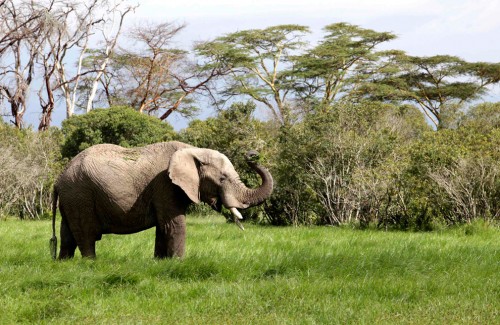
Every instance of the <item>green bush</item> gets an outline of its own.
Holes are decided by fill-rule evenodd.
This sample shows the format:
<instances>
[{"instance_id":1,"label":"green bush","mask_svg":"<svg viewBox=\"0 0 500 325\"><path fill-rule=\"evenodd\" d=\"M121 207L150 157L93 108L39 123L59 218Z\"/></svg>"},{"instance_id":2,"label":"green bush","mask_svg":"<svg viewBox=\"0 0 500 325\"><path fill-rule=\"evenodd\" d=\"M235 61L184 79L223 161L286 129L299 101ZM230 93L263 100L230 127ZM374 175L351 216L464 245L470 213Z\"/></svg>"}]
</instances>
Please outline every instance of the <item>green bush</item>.
<instances>
[{"instance_id":1,"label":"green bush","mask_svg":"<svg viewBox=\"0 0 500 325\"><path fill-rule=\"evenodd\" d=\"M498 149L500 145L500 104L485 103L471 108L464 116L456 128L425 132L414 141L398 147L380 166L370 172L376 183L385 185L370 193L370 197L381 196L383 200L378 212L377 222L379 226L403 229L429 230L446 225L469 223L475 220L498 221L500 217L500 153Z\"/></svg>"},{"instance_id":2,"label":"green bush","mask_svg":"<svg viewBox=\"0 0 500 325\"><path fill-rule=\"evenodd\" d=\"M500 102L493 103L485 102L487 103L482 103L475 106L471 107L463 117L459 123L460 127L465 127L469 129L474 129L481 133L487 133L491 131L496 128L496 129L500 128Z\"/></svg>"},{"instance_id":3,"label":"green bush","mask_svg":"<svg viewBox=\"0 0 500 325\"><path fill-rule=\"evenodd\" d=\"M400 155L405 157L405 161L394 182L399 184L394 193L399 198L397 211L407 219L407 224L426 229L432 228L433 223L457 224L471 221L479 218L499 220L500 214L500 183L498 177L500 173L500 129L493 127L479 127L474 121L453 130L441 130L427 133L418 141L406 148L400 148Z\"/></svg>"},{"instance_id":4,"label":"green bush","mask_svg":"<svg viewBox=\"0 0 500 325\"><path fill-rule=\"evenodd\" d=\"M409 106L400 107L374 102L355 103L357 104L338 103L328 110L307 115L302 122L296 124L290 129L282 129L276 163L275 176L277 185L272 200L272 205L267 209L272 224L325 224L336 225L353 222L367 224L377 218L383 203L387 182L380 182L375 172L398 147L405 146L430 128L426 124L421 113Z\"/></svg>"},{"instance_id":5,"label":"green bush","mask_svg":"<svg viewBox=\"0 0 500 325\"><path fill-rule=\"evenodd\" d=\"M479 219L494 221L500 219L500 151L500 105L491 103L478 105L467 112L456 129L431 130L418 110L410 106L396 106L373 102L352 104L336 104L327 111L309 114L291 128L281 130L273 175L276 180L276 189L266 210L272 224L327 224L336 225L353 223L363 227L370 225L385 228L428 230L447 225L466 223Z\"/></svg>"},{"instance_id":6,"label":"green bush","mask_svg":"<svg viewBox=\"0 0 500 325\"><path fill-rule=\"evenodd\" d=\"M67 158L71 158L85 149L93 145L103 143L109 143L127 147L141 146L157 142L172 140L175 136L175 132L170 124L160 121L158 118L142 114L129 107L114 107L107 109L97 109L83 115L75 115L62 122L62 131L64 135L64 141L61 151L63 157Z\"/></svg>"}]
</instances>

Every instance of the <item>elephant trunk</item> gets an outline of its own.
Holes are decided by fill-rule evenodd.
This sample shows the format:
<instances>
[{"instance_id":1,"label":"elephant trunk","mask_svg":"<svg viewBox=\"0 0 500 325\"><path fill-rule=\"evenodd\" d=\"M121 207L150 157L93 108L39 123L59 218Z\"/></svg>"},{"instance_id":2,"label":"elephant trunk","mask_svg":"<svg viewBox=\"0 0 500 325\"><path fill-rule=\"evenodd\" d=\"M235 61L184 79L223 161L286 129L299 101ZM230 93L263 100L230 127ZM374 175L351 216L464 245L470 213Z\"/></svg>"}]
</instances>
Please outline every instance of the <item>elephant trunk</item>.
<instances>
[{"instance_id":1,"label":"elephant trunk","mask_svg":"<svg viewBox=\"0 0 500 325\"><path fill-rule=\"evenodd\" d=\"M238 198L239 200L249 206L253 206L258 205L264 202L271 195L273 188L273 179L269 171L265 168L252 161L246 161L252 169L258 173L262 180L262 184L258 188L252 189L246 187L241 193L241 197Z\"/></svg>"},{"instance_id":2,"label":"elephant trunk","mask_svg":"<svg viewBox=\"0 0 500 325\"><path fill-rule=\"evenodd\" d=\"M254 152L247 154L247 162L252 169L259 174L262 180L262 184L256 188L248 188L238 177L235 182L232 183L232 187L226 191L230 199L224 201L224 205L229 208L234 207L243 209L263 203L271 195L273 188L273 178L268 170L254 162L257 153Z\"/></svg>"},{"instance_id":3,"label":"elephant trunk","mask_svg":"<svg viewBox=\"0 0 500 325\"><path fill-rule=\"evenodd\" d=\"M258 158L258 153L254 151L247 153L247 162L252 169L259 174L262 180L262 184L258 187L253 189L248 187L240 181L238 176L234 179L235 181L230 183L233 184L225 191L223 197L223 203L231 212L233 214L235 223L243 230L245 230L238 219L244 219L238 210L239 208L243 209L263 203L271 195L273 188L273 179L269 171L255 162L256 158Z\"/></svg>"}]
</instances>

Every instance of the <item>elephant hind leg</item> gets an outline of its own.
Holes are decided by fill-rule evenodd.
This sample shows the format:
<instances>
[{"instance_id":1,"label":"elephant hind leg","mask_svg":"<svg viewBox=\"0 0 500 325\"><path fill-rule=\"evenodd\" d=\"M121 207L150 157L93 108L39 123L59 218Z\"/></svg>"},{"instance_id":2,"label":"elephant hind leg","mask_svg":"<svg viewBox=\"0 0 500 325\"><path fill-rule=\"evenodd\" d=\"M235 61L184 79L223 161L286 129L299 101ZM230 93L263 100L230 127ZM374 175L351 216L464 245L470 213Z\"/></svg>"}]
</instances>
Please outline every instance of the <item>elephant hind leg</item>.
<instances>
[{"instance_id":1,"label":"elephant hind leg","mask_svg":"<svg viewBox=\"0 0 500 325\"><path fill-rule=\"evenodd\" d=\"M96 228L94 224L89 222L88 224L83 224L82 231L75 234L76 242L79 249L81 253L82 257L89 258L95 258L96 256L95 248L95 244L99 236L99 232Z\"/></svg>"},{"instance_id":2,"label":"elephant hind leg","mask_svg":"<svg viewBox=\"0 0 500 325\"><path fill-rule=\"evenodd\" d=\"M65 218L63 216L61 223L60 235L61 239L61 245L58 259L64 259L73 258L77 245L76 241L73 235Z\"/></svg>"},{"instance_id":3,"label":"elephant hind leg","mask_svg":"<svg viewBox=\"0 0 500 325\"><path fill-rule=\"evenodd\" d=\"M66 220L65 224L61 223L61 236L63 241L63 228L67 234L67 245L61 244L61 255L64 258L68 258L73 257L76 246L80 250L82 257L94 258L96 257L95 248L95 243L99 236L100 230L93 208L87 208L92 205L82 202L78 205L65 205L61 211L64 220ZM63 251L63 247L67 248Z\"/></svg>"}]
</instances>

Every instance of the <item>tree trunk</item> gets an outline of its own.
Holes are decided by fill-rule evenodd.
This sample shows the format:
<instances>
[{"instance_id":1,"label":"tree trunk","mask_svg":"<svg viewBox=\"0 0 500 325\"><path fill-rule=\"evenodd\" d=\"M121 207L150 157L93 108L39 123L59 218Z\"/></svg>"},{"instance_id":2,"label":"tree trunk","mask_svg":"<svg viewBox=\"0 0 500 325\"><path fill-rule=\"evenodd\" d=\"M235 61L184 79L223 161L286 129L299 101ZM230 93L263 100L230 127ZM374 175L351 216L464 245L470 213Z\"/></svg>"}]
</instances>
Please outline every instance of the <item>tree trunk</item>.
<instances>
[{"instance_id":1,"label":"tree trunk","mask_svg":"<svg viewBox=\"0 0 500 325\"><path fill-rule=\"evenodd\" d=\"M40 121L40 123L38 129L39 131L43 131L47 130L50 126L51 122L51 117L55 104L54 95L52 90L50 86L50 78L46 78L45 83L46 83L47 101L48 102L43 105L42 106L42 115Z\"/></svg>"}]
</instances>

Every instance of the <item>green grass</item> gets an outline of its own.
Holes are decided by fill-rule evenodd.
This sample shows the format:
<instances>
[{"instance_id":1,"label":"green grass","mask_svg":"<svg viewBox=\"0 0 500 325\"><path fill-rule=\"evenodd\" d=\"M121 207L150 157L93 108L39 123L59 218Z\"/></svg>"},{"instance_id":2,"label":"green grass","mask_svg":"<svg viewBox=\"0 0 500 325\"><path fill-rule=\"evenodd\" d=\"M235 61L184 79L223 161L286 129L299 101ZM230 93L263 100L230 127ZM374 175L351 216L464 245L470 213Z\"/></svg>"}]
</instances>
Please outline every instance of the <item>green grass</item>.
<instances>
[{"instance_id":1,"label":"green grass","mask_svg":"<svg viewBox=\"0 0 500 325\"><path fill-rule=\"evenodd\" d=\"M491 324L500 323L500 228L472 226L431 233L365 231L327 227L297 228L278 228L247 225L244 233L220 217L188 218L187 254L183 260L153 260L154 230L123 236L112 235L104 236L97 246L97 260L84 260L79 257L69 261L53 262L49 255L50 222L23 222L15 220L0 221L0 324L24 323L77 324L140 324L350 324L354 323L379 324Z\"/></svg>"}]
</instances>

